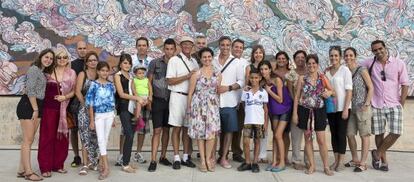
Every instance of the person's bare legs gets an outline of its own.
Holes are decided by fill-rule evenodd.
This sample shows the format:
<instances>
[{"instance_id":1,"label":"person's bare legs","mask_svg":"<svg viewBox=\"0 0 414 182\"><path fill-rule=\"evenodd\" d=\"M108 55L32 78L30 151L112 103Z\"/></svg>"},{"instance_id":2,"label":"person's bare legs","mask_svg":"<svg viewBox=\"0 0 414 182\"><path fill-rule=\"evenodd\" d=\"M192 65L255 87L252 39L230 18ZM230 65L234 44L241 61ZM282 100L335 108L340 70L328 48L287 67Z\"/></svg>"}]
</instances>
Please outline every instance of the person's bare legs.
<instances>
[{"instance_id":1,"label":"person's bare legs","mask_svg":"<svg viewBox=\"0 0 414 182\"><path fill-rule=\"evenodd\" d=\"M174 127L172 133L172 140L173 148L174 156L179 155L179 151L180 139L181 127Z\"/></svg>"},{"instance_id":2,"label":"person's bare legs","mask_svg":"<svg viewBox=\"0 0 414 182\"><path fill-rule=\"evenodd\" d=\"M279 121L277 126L275 136L276 134L276 141L278 148L279 161L279 165L275 166L278 168L280 168L280 169L285 167L285 148L283 137L284 131L287 125L287 122L283 121Z\"/></svg>"},{"instance_id":3,"label":"person's bare legs","mask_svg":"<svg viewBox=\"0 0 414 182\"><path fill-rule=\"evenodd\" d=\"M82 155L83 161L82 159L83 164L81 165L86 166L89 164L88 152L85 146L83 146L85 145L81 143L82 145L82 149L81 153L82 151Z\"/></svg>"},{"instance_id":4,"label":"person's bare legs","mask_svg":"<svg viewBox=\"0 0 414 182\"><path fill-rule=\"evenodd\" d=\"M141 153L143 144L145 139L145 134L138 134L137 139L137 152L140 153Z\"/></svg>"},{"instance_id":5,"label":"person's bare legs","mask_svg":"<svg viewBox=\"0 0 414 182\"><path fill-rule=\"evenodd\" d=\"M251 163L250 152L250 138L248 137L243 137L243 147L245 158L245 163L247 164L251 164L252 162Z\"/></svg>"},{"instance_id":6,"label":"person's bare legs","mask_svg":"<svg viewBox=\"0 0 414 182\"><path fill-rule=\"evenodd\" d=\"M223 147L222 153L221 155L222 157L220 162L222 163L223 162L227 161L226 157L228 153L229 149L232 139L232 132L228 132L224 134Z\"/></svg>"},{"instance_id":7,"label":"person's bare legs","mask_svg":"<svg viewBox=\"0 0 414 182\"><path fill-rule=\"evenodd\" d=\"M161 148L161 153L160 157L162 158L166 158L166 154L168 146L170 134L170 128L166 127L163 127L162 130L161 145L162 145Z\"/></svg>"},{"instance_id":8,"label":"person's bare legs","mask_svg":"<svg viewBox=\"0 0 414 182\"><path fill-rule=\"evenodd\" d=\"M205 140L199 139L197 140L198 144L198 147L200 155L200 164L199 168L201 171L206 170L207 170L206 159L206 153Z\"/></svg>"},{"instance_id":9,"label":"person's bare legs","mask_svg":"<svg viewBox=\"0 0 414 182\"><path fill-rule=\"evenodd\" d=\"M313 150L313 141L311 137L312 136L306 136L306 134L304 134L305 146L305 154L308 160L309 164L307 170L305 172L306 174L310 174L314 173L315 169L314 151Z\"/></svg>"},{"instance_id":10,"label":"person's bare legs","mask_svg":"<svg viewBox=\"0 0 414 182\"><path fill-rule=\"evenodd\" d=\"M254 142L254 156L253 163L256 164L258 163L260 150L260 140L261 139L257 138L253 140Z\"/></svg>"},{"instance_id":11,"label":"person's bare legs","mask_svg":"<svg viewBox=\"0 0 414 182\"><path fill-rule=\"evenodd\" d=\"M325 136L325 131L316 131L317 140L319 147L319 149L320 153L324 168L324 171L326 175L331 176L333 175L333 172L329 169L328 158L328 151Z\"/></svg>"},{"instance_id":12,"label":"person's bare legs","mask_svg":"<svg viewBox=\"0 0 414 182\"><path fill-rule=\"evenodd\" d=\"M207 166L210 171L214 171L215 165L214 167L214 163L211 163L215 161L215 159L211 160L213 157L213 153L215 153L214 147L216 142L215 143L215 138L213 139L206 140L206 155L205 153L206 162Z\"/></svg>"},{"instance_id":13,"label":"person's bare legs","mask_svg":"<svg viewBox=\"0 0 414 182\"><path fill-rule=\"evenodd\" d=\"M366 165L366 163L368 156L369 149L370 143L370 136L368 135L366 136L361 136L362 146L361 155L361 159L359 164L362 165Z\"/></svg>"},{"instance_id":14,"label":"person's bare legs","mask_svg":"<svg viewBox=\"0 0 414 182\"><path fill-rule=\"evenodd\" d=\"M156 161L158 149L159 145L160 137L162 129L161 127L157 128L154 128L153 133L151 145L151 161Z\"/></svg>"},{"instance_id":15,"label":"person's bare legs","mask_svg":"<svg viewBox=\"0 0 414 182\"><path fill-rule=\"evenodd\" d=\"M386 156L386 152L397 140L400 136L401 135L390 133L384 138L384 134L383 134L380 136L382 140L379 140L381 141L377 143L377 137L376 135L377 152L377 156L381 158L382 162L383 163L388 164Z\"/></svg>"},{"instance_id":16,"label":"person's bare legs","mask_svg":"<svg viewBox=\"0 0 414 182\"><path fill-rule=\"evenodd\" d=\"M190 153L190 144L191 146L190 142L192 142L188 134L188 128L186 127L182 127L182 134L183 150L185 156L185 154L189 155ZM183 160L185 161L188 159Z\"/></svg>"},{"instance_id":17,"label":"person's bare legs","mask_svg":"<svg viewBox=\"0 0 414 182\"><path fill-rule=\"evenodd\" d=\"M33 142L35 134L39 125L40 120L38 119L36 120L20 120L21 128L22 128L23 140L21 147L21 162L22 168L23 170L19 172L24 172L25 175L29 175L33 173L33 171L31 165L31 146ZM29 178L37 180L42 179L40 176L32 175L34 176L29 176Z\"/></svg>"},{"instance_id":18,"label":"person's bare legs","mask_svg":"<svg viewBox=\"0 0 414 182\"><path fill-rule=\"evenodd\" d=\"M108 176L110 171L109 172L109 167L107 155L101 155L103 170L101 174L102 176L106 177Z\"/></svg>"},{"instance_id":19,"label":"person's bare legs","mask_svg":"<svg viewBox=\"0 0 414 182\"><path fill-rule=\"evenodd\" d=\"M272 151L272 166L275 167L279 165L278 156L279 152L278 151L276 134L277 130L278 121L276 120L274 121L272 121L273 140L272 143L273 150Z\"/></svg>"},{"instance_id":20,"label":"person's bare legs","mask_svg":"<svg viewBox=\"0 0 414 182\"><path fill-rule=\"evenodd\" d=\"M357 147L356 138L355 140L355 135L350 135L346 136L348 137L348 143L351 153L352 158L352 162L355 164L359 164L360 162L358 158ZM362 137L361 138L362 140Z\"/></svg>"}]
</instances>

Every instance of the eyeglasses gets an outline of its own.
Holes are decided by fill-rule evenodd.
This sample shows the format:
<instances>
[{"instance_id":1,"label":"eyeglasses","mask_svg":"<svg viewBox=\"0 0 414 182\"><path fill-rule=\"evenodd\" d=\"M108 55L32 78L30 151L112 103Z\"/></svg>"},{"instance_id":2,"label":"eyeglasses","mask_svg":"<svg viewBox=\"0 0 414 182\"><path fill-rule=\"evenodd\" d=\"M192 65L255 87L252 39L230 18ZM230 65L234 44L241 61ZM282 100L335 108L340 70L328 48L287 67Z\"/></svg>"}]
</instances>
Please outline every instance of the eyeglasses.
<instances>
[{"instance_id":1,"label":"eyeglasses","mask_svg":"<svg viewBox=\"0 0 414 182\"><path fill-rule=\"evenodd\" d=\"M58 56L55 58L60 59L68 59L68 56Z\"/></svg>"},{"instance_id":2,"label":"eyeglasses","mask_svg":"<svg viewBox=\"0 0 414 182\"><path fill-rule=\"evenodd\" d=\"M381 75L381 79L382 81L386 81L385 71L383 69L380 73Z\"/></svg>"}]
</instances>

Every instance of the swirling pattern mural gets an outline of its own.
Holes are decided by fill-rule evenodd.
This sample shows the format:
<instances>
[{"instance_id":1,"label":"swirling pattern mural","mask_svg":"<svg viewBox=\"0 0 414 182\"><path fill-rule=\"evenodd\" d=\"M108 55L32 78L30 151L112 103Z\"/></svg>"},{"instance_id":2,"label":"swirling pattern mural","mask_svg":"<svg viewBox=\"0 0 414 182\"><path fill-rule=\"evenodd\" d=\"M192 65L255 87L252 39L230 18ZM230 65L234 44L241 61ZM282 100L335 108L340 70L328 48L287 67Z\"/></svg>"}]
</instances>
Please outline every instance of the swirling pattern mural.
<instances>
[{"instance_id":1,"label":"swirling pattern mural","mask_svg":"<svg viewBox=\"0 0 414 182\"><path fill-rule=\"evenodd\" d=\"M0 9L0 31L1 35L0 44L0 95L21 94L24 88L24 74L35 53L45 48L64 46L74 55L74 42L69 40L76 38L84 39L91 45L102 51L101 55L104 59L118 55L122 52L135 53L135 37L144 36L151 38L150 55L156 57L161 55L160 42L167 37L178 38L184 35L195 36L201 34L206 35L210 46L216 46L220 36L227 35L245 40L249 47L255 44L263 44L269 56L273 56L278 50L283 50L291 54L299 49L318 54L322 59L322 67L327 66L327 54L330 45L340 45L344 47L352 46L357 49L361 60L372 55L370 49L370 41L377 39L385 40L391 54L406 60L412 83L414 79L414 0L397 0L393 1L381 0L315 0L305 1L283 0L201 0L197 1L183 0L50 0L39 1L19 0L3 0ZM410 95L414 95L414 86L410 86ZM251 49L247 48L244 55L249 55Z\"/></svg>"}]
</instances>

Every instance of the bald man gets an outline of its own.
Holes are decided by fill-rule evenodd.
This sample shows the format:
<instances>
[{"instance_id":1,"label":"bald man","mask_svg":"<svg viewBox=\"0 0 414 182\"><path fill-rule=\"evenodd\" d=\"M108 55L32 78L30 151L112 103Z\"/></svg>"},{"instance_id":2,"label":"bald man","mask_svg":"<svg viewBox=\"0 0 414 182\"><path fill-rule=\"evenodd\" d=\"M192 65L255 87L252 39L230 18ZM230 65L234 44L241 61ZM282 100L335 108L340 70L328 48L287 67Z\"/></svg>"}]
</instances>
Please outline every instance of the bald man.
<instances>
[{"instance_id":1,"label":"bald man","mask_svg":"<svg viewBox=\"0 0 414 182\"><path fill-rule=\"evenodd\" d=\"M71 164L72 167L78 167L81 163L81 159L79 155L78 136L78 131L77 124L78 126L77 117L77 112L75 111L71 111L69 108L69 112L72 114L75 121L76 125L75 127L71 129L70 140L71 140L72 148L74 152L74 156L75 156L73 161ZM87 53L87 46L86 42L82 41L77 42L77 46L76 50L78 55L78 58L71 62L71 68L75 71L77 75L84 70L84 66L85 64L84 60ZM69 103L72 104L72 103L73 102Z\"/></svg>"}]
</instances>

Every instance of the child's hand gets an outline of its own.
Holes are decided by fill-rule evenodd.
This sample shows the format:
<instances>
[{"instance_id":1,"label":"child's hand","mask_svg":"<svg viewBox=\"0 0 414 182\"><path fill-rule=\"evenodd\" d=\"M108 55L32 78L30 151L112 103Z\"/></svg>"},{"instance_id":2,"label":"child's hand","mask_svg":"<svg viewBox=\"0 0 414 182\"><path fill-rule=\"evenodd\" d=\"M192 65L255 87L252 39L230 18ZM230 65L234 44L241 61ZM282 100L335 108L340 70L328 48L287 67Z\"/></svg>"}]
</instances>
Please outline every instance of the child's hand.
<instances>
[{"instance_id":1,"label":"child's hand","mask_svg":"<svg viewBox=\"0 0 414 182\"><path fill-rule=\"evenodd\" d=\"M270 85L265 84L264 87L267 92L270 92L271 90L272 85L268 86Z\"/></svg>"},{"instance_id":2,"label":"child's hand","mask_svg":"<svg viewBox=\"0 0 414 182\"><path fill-rule=\"evenodd\" d=\"M248 86L245 86L243 90L245 91L249 91L251 88L251 87L247 85Z\"/></svg>"},{"instance_id":3,"label":"child's hand","mask_svg":"<svg viewBox=\"0 0 414 182\"><path fill-rule=\"evenodd\" d=\"M115 117L112 124L112 128L115 128L116 126L115 121Z\"/></svg>"}]
</instances>

